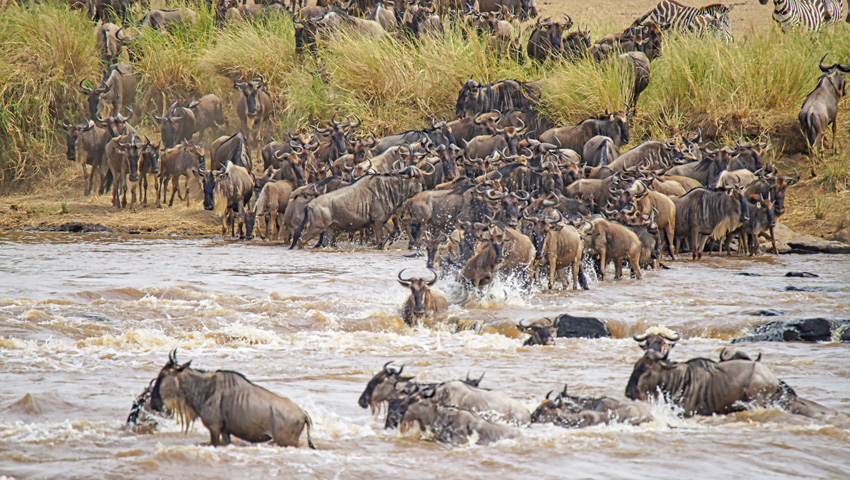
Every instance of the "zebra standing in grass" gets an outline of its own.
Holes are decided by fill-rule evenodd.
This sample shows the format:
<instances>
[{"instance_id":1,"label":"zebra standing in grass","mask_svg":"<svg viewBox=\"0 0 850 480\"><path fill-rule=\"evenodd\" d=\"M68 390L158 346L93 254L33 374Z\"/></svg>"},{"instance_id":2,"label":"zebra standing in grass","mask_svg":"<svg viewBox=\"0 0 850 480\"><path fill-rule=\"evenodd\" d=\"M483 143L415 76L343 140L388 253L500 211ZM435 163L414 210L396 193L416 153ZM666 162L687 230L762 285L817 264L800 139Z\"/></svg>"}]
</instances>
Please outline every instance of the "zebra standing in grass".
<instances>
[{"instance_id":1,"label":"zebra standing in grass","mask_svg":"<svg viewBox=\"0 0 850 480\"><path fill-rule=\"evenodd\" d=\"M784 33L798 27L811 31L816 31L825 26L834 24L841 20L842 12L841 0L774 0L774 8L773 17ZM768 0L759 0L759 4L766 5ZM847 20L850 21L850 15Z\"/></svg>"},{"instance_id":2,"label":"zebra standing in grass","mask_svg":"<svg viewBox=\"0 0 850 480\"><path fill-rule=\"evenodd\" d=\"M728 40L732 38L730 13L735 4L727 6L717 3L698 8L685 6L673 0L662 0L655 8L635 21L632 26L641 24L648 19L654 21L663 29L669 29L693 32L703 34L715 29L720 35Z\"/></svg>"}]
</instances>

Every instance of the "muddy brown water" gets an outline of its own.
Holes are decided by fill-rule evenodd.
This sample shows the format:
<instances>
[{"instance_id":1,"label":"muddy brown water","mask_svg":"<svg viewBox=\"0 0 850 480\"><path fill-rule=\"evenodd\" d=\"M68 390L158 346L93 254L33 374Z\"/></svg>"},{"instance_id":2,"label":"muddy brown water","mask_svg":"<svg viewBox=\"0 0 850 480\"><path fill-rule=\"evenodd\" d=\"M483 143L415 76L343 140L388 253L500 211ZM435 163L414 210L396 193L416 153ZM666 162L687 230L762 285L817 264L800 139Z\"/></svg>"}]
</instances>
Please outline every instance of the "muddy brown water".
<instances>
[{"instance_id":1,"label":"muddy brown water","mask_svg":"<svg viewBox=\"0 0 850 480\"><path fill-rule=\"evenodd\" d=\"M421 440L419 432L384 431L382 421L356 405L367 380L387 361L395 359L421 380L455 379L487 372L481 385L514 397L534 408L548 392L568 383L573 393L622 397L632 366L642 353L629 336L661 323L684 335L672 358L715 357L728 340L769 319L746 313L768 307L786 312L780 319L813 317L850 318L850 256L790 255L674 262L671 270L647 273L642 281L625 280L592 284L590 291L522 294L511 283L494 285L481 299L452 305L446 320L414 328L405 327L397 314L408 292L394 281L400 268L424 272L424 258L406 258L407 250L372 251L355 247L333 251L292 251L259 243L228 243L216 239L148 238L115 235L1 232L0 247L0 474L21 478L518 478L672 478L846 478L850 469L850 424L844 416L832 421L811 420L768 408L726 416L680 419L668 404L654 405L657 421L637 427L614 425L572 430L538 424L524 430L524 439L487 446L450 447ZM238 370L260 385L290 397L312 415L317 451L243 443L214 449L200 421L186 434L170 420L154 433L127 432L123 425L134 398L156 374L175 346L181 361L192 359L196 368ZM802 396L850 413L850 344L753 343L737 346L752 354L763 353L763 361ZM512 326L517 320L564 313L599 316L611 325L617 339L559 339L555 347L521 347L522 337ZM462 296L453 281L442 279L436 285L456 301ZM813 271L819 278L785 278L786 271ZM784 291L787 286L822 287L818 293Z\"/></svg>"}]
</instances>

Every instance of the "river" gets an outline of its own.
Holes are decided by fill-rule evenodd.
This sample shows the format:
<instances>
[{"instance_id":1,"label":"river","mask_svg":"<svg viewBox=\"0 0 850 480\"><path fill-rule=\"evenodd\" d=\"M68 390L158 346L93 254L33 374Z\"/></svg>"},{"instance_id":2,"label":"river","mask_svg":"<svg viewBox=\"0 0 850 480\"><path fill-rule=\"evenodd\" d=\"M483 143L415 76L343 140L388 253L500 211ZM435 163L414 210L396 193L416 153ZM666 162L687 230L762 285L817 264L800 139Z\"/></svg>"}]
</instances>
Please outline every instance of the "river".
<instances>
[{"instance_id":1,"label":"river","mask_svg":"<svg viewBox=\"0 0 850 480\"><path fill-rule=\"evenodd\" d=\"M544 424L524 429L525 438L486 446L451 447L421 440L417 431L384 431L383 422L356 404L368 380L388 361L394 360L422 380L446 380L486 374L481 385L514 397L533 409L547 393L568 383L572 394L622 396L634 363L643 353L630 337L653 325L665 325L684 336L670 356L678 361L697 356L715 358L728 341L769 319L751 314L766 307L784 312L778 319L850 317L850 256L798 255L720 258L667 263L672 269L646 273L644 279L593 283L589 291L522 294L511 285L496 284L480 299L452 305L446 320L409 329L399 318L400 307L409 292L395 281L400 269L426 273L423 257L410 257L405 250L372 251L354 247L328 251L289 251L284 247L201 238L14 232L0 233L0 474L20 478L382 478L637 478L846 478L850 469L850 424L844 416L831 424L765 408L724 416L681 419L671 405L653 405L656 421L639 426L605 425L575 431ZM125 430L124 422L134 399L167 361L168 352L176 346L181 363L192 359L194 368L237 370L264 387L289 397L313 417L315 450L235 443L232 447L213 448L200 421L186 434L172 421L151 434ZM768 365L800 395L843 412L850 412L850 344L754 343L737 346ZM523 347L516 321L566 313L601 317L612 327L615 339L558 339L554 347ZM457 302L463 296L454 282L442 278L435 286ZM787 271L813 271L819 278L786 278ZM815 292L786 291L787 286L814 287Z\"/></svg>"}]
</instances>

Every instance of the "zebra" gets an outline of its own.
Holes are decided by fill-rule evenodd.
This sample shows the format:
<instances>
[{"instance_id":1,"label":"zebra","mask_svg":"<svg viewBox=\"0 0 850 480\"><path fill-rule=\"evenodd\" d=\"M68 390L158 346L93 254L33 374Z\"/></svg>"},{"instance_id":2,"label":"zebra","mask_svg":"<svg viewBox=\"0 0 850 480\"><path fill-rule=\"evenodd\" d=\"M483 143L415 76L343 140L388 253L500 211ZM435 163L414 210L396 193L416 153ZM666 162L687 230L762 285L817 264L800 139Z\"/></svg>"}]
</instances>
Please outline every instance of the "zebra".
<instances>
[{"instance_id":1,"label":"zebra","mask_svg":"<svg viewBox=\"0 0 850 480\"><path fill-rule=\"evenodd\" d=\"M784 33L798 27L810 31L816 31L823 27L837 23L842 15L842 6L840 0L774 0L774 7L773 18L779 25ZM766 5L768 0L759 0L759 4ZM847 20L850 21L850 15Z\"/></svg>"},{"instance_id":2,"label":"zebra","mask_svg":"<svg viewBox=\"0 0 850 480\"><path fill-rule=\"evenodd\" d=\"M735 4L727 6L717 3L698 8L685 6L673 0L662 0L655 8L635 21L632 26L641 24L648 19L658 24L661 28L692 32L703 34L716 29L720 35L728 40L732 39L731 28L731 20L728 16Z\"/></svg>"}]
</instances>

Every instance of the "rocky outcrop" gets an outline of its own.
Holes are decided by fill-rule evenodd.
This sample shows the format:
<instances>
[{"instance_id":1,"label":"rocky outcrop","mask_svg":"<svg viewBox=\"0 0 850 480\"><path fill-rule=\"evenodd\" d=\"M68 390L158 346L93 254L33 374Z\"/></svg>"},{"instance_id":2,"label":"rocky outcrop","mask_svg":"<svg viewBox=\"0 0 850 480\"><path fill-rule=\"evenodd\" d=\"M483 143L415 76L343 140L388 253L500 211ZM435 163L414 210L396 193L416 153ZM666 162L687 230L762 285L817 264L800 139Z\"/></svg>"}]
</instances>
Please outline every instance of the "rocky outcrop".
<instances>
[{"instance_id":1,"label":"rocky outcrop","mask_svg":"<svg viewBox=\"0 0 850 480\"><path fill-rule=\"evenodd\" d=\"M772 321L756 326L751 333L734 340L733 343L764 341L781 342L809 342L850 341L850 319L809 318L785 322L779 321Z\"/></svg>"},{"instance_id":2,"label":"rocky outcrop","mask_svg":"<svg viewBox=\"0 0 850 480\"><path fill-rule=\"evenodd\" d=\"M602 320L592 317L577 317L567 314L561 314L555 321L554 325L557 329L557 337L576 338L596 338L611 337L612 334L610 329Z\"/></svg>"}]
</instances>

